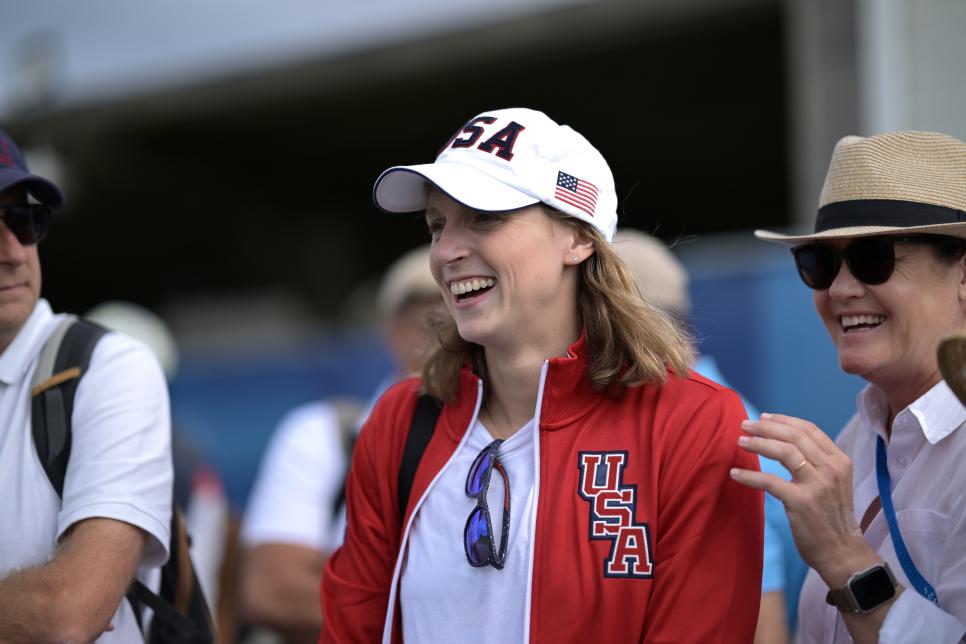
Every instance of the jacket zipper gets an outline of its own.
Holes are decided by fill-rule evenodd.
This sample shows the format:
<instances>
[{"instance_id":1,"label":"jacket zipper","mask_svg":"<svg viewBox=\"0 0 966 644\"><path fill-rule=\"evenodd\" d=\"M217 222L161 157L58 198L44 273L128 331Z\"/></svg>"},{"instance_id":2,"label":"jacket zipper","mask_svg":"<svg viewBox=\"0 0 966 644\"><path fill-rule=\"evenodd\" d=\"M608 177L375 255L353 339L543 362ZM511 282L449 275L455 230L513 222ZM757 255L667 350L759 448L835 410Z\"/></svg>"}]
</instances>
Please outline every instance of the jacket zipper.
<instances>
[{"instance_id":1,"label":"jacket zipper","mask_svg":"<svg viewBox=\"0 0 966 644\"><path fill-rule=\"evenodd\" d=\"M545 360L541 372L533 423L534 441L534 500L530 524L531 533L529 552L527 585L525 605L528 607L524 623L524 642L530 643L531 622L533 611L533 602L532 593L535 552L535 546L537 538L537 518L539 510L539 501L541 485L540 470L540 425L544 387L549 365L549 360Z\"/></svg>"},{"instance_id":2,"label":"jacket zipper","mask_svg":"<svg viewBox=\"0 0 966 644\"><path fill-rule=\"evenodd\" d=\"M444 466L438 471L417 502L407 521L405 531L402 538L394 569L382 640L383 644L391 644L396 603L397 591L401 574L401 566L404 559L408 544L408 539L414 519L422 504L439 479L462 449L470 434L470 430L476 422L479 413L482 400L483 382L479 379L477 389L477 398L474 412L467 429L464 433L459 443Z\"/></svg>"}]
</instances>

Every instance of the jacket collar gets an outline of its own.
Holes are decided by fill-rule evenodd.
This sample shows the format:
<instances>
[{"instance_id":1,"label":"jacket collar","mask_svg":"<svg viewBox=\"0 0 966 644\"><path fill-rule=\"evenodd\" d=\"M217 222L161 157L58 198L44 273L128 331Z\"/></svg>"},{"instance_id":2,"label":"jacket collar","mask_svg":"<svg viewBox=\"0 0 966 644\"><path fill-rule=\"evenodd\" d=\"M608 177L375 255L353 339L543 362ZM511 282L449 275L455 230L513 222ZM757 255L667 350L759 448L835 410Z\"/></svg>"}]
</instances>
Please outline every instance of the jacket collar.
<instances>
[{"instance_id":1,"label":"jacket collar","mask_svg":"<svg viewBox=\"0 0 966 644\"><path fill-rule=\"evenodd\" d=\"M589 412L603 394L594 388L588 377L589 353L585 333L580 338L568 347L566 355L548 359L539 421L541 430L555 430L568 425ZM444 429L458 442L474 418L480 379L468 366L461 370L459 400L454 404L447 405L442 416Z\"/></svg>"}]
</instances>

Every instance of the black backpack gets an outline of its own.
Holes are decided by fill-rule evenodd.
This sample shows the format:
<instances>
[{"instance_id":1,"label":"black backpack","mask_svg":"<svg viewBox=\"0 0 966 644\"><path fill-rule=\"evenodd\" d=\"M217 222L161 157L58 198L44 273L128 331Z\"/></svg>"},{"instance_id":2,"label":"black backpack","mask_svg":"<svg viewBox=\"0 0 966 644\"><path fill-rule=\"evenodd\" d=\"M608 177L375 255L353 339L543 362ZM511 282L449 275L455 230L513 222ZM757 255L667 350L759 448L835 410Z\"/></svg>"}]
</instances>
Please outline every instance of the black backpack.
<instances>
[{"instance_id":1,"label":"black backpack","mask_svg":"<svg viewBox=\"0 0 966 644\"><path fill-rule=\"evenodd\" d=\"M43 347L31 386L32 403L31 414L32 434L38 456L47 476L58 495L62 498L65 476L71 448L72 432L71 422L74 397L78 383L88 367L94 347L107 330L90 322L69 317L60 322ZM170 557L161 570L161 586L158 595L135 579L126 595L140 625L145 606L155 613L146 640L149 644L209 644L215 640L213 622L189 555L189 542L182 512L176 505L172 511L171 528Z\"/></svg>"}]
</instances>

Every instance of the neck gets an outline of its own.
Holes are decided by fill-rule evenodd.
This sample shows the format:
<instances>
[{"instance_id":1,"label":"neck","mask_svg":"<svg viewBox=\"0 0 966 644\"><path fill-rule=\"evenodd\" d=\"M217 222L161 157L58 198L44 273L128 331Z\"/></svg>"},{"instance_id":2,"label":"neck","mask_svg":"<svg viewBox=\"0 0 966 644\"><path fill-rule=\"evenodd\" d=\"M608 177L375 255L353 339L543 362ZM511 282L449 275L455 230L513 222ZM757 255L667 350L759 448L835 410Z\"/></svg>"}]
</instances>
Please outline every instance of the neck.
<instances>
[{"instance_id":1,"label":"neck","mask_svg":"<svg viewBox=\"0 0 966 644\"><path fill-rule=\"evenodd\" d=\"M13 341L17 336L20 330L18 328L16 332L10 333L0 333L0 357L4 354L6 350Z\"/></svg>"},{"instance_id":2,"label":"neck","mask_svg":"<svg viewBox=\"0 0 966 644\"><path fill-rule=\"evenodd\" d=\"M515 433L534 416L542 369L545 361L549 358L565 355L568 347L576 340L576 333L572 338L565 334L560 336L567 339L545 347L535 344L525 344L514 351L502 351L487 346L485 350L489 390L481 412L484 424L496 438L506 438Z\"/></svg>"},{"instance_id":3,"label":"neck","mask_svg":"<svg viewBox=\"0 0 966 644\"><path fill-rule=\"evenodd\" d=\"M540 376L544 358L534 355L522 357L512 362L504 359L494 359L487 350L488 393L481 412L482 419L487 428L495 438L508 438L533 417L536 404Z\"/></svg>"},{"instance_id":4,"label":"neck","mask_svg":"<svg viewBox=\"0 0 966 644\"><path fill-rule=\"evenodd\" d=\"M943 378L937 364L935 370L925 377L884 384L876 383L886 396L889 408L885 430L887 437L891 437L891 429L896 415L925 394Z\"/></svg>"}]
</instances>

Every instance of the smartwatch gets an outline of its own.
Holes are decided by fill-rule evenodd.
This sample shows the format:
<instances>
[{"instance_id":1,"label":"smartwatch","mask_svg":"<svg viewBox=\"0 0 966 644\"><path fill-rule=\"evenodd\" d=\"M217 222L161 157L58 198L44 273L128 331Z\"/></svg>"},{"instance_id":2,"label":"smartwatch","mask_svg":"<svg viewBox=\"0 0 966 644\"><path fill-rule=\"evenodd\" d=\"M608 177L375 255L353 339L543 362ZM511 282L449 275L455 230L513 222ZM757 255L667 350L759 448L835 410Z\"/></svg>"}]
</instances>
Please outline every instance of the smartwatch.
<instances>
[{"instance_id":1,"label":"smartwatch","mask_svg":"<svg viewBox=\"0 0 966 644\"><path fill-rule=\"evenodd\" d=\"M880 606L893 598L897 593L897 581L887 563L883 562L852 575L844 587L830 590L826 597L826 602L844 612L867 613L874 611Z\"/></svg>"}]
</instances>

